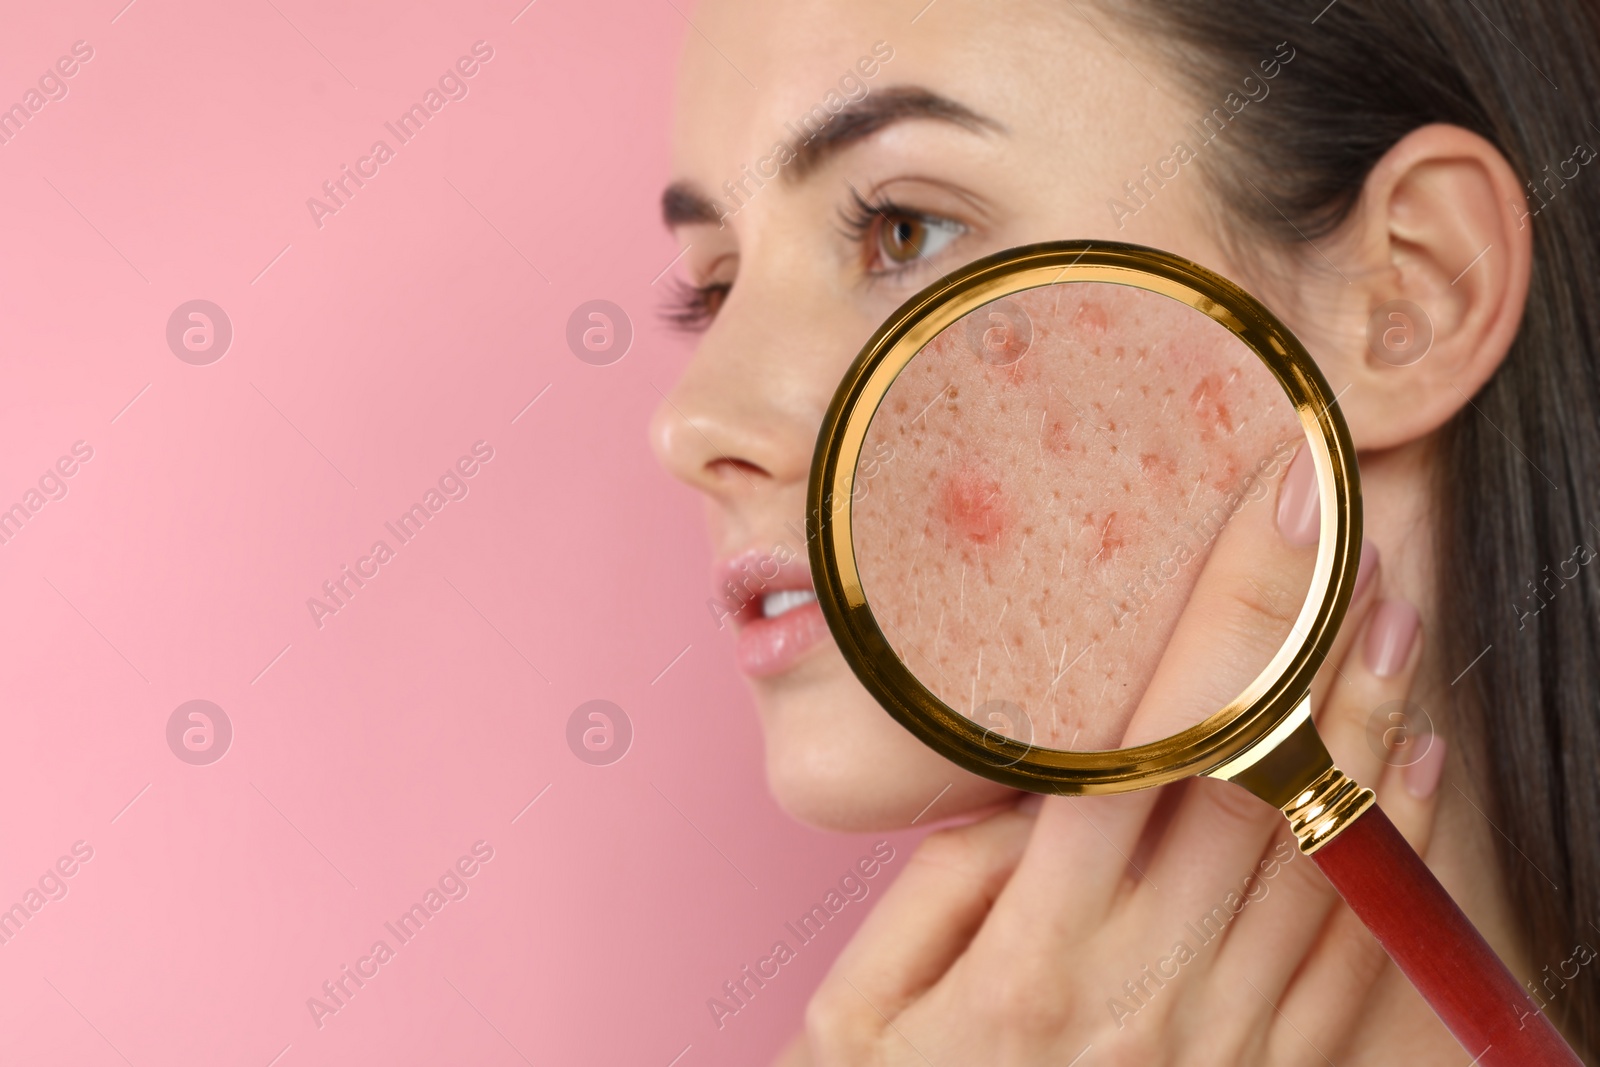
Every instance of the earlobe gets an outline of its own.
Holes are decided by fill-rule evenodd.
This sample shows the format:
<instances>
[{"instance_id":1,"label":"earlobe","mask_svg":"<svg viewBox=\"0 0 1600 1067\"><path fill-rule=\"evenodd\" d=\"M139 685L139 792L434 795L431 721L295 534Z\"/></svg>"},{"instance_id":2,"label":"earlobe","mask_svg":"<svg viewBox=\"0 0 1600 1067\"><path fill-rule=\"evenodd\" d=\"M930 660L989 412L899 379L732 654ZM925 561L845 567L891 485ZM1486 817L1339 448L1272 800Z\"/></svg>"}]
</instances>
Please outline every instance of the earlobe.
<instances>
[{"instance_id":1,"label":"earlobe","mask_svg":"<svg viewBox=\"0 0 1600 1067\"><path fill-rule=\"evenodd\" d=\"M1340 401L1359 451L1392 448L1430 435L1463 408L1503 362L1520 326L1531 271L1532 223L1520 181L1503 155L1488 141L1458 126L1431 125L1412 132L1393 146L1367 176L1359 203L1347 223L1360 261L1349 283L1358 290L1341 302L1344 323L1334 352L1319 353L1337 386L1348 384Z\"/></svg>"}]
</instances>

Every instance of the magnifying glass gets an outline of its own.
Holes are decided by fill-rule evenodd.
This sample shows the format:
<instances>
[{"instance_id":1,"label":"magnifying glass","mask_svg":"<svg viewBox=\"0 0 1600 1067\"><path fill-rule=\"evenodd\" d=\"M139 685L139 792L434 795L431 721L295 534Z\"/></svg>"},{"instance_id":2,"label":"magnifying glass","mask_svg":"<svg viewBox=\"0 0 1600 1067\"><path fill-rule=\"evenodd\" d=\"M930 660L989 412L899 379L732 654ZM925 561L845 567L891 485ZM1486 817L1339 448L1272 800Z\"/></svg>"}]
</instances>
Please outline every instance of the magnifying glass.
<instances>
[{"instance_id":1,"label":"magnifying glass","mask_svg":"<svg viewBox=\"0 0 1600 1067\"><path fill-rule=\"evenodd\" d=\"M1312 723L1310 685L1335 639L1355 587L1361 544L1361 503L1354 447L1331 389L1299 341L1259 302L1228 280L1170 253L1129 244L1077 242L1040 243L994 254L944 277L903 304L873 336L845 376L824 419L810 475L807 525L818 603L847 662L874 697L921 740L962 767L1017 789L1061 795L1116 794L1201 774L1238 783L1283 812L1299 842L1479 1065L1580 1062L1362 786L1337 769ZM1299 513L1316 532L1315 548L1288 546L1276 526L1280 485L1293 462L1313 465L1315 490Z\"/></svg>"}]
</instances>

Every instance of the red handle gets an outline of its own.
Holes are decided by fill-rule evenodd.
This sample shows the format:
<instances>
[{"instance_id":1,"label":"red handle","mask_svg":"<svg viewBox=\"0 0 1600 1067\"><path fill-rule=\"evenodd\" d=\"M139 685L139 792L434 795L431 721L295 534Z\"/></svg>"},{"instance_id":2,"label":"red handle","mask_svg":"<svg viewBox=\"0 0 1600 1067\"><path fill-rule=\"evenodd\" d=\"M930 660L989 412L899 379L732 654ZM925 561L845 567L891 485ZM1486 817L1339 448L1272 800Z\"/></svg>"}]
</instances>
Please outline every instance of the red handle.
<instances>
[{"instance_id":1,"label":"red handle","mask_svg":"<svg viewBox=\"0 0 1600 1067\"><path fill-rule=\"evenodd\" d=\"M1326 876L1399 967L1480 1067L1525 1067L1533 1065L1583 1065L1546 1018L1379 807L1373 805L1311 856Z\"/></svg>"}]
</instances>

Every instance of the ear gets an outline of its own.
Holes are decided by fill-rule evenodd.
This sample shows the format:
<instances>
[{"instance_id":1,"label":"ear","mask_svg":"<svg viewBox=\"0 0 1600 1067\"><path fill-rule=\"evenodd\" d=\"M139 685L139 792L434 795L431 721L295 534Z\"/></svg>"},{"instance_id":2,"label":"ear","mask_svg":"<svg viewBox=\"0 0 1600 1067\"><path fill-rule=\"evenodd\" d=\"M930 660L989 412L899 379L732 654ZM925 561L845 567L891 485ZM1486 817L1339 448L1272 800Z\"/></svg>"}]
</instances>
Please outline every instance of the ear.
<instances>
[{"instance_id":1,"label":"ear","mask_svg":"<svg viewBox=\"0 0 1600 1067\"><path fill-rule=\"evenodd\" d=\"M1328 279L1324 307L1338 309L1308 341L1339 397L1358 451L1392 448L1431 434L1462 409L1499 367L1518 332L1530 278L1533 226L1521 182L1503 155L1490 142L1458 126L1432 125L1417 129L1396 143L1369 172L1357 205L1337 236L1342 276ZM1587 163L1595 154L1585 147L1570 163Z\"/></svg>"}]
</instances>

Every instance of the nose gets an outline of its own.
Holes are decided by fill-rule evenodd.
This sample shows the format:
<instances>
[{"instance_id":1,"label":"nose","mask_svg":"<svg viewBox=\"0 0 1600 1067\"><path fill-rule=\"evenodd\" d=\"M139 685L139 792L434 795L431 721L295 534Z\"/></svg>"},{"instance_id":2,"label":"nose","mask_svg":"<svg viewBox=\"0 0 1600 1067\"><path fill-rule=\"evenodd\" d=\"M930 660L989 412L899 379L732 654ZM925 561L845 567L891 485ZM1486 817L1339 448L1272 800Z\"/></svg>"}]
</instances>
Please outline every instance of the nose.
<instances>
[{"instance_id":1,"label":"nose","mask_svg":"<svg viewBox=\"0 0 1600 1067\"><path fill-rule=\"evenodd\" d=\"M651 421L650 440L659 462L679 480L726 504L805 481L822 409L814 385L796 372L795 365L771 338L733 336L737 325L718 321L706 335L683 376L670 393L664 393Z\"/></svg>"},{"instance_id":2,"label":"nose","mask_svg":"<svg viewBox=\"0 0 1600 1067\"><path fill-rule=\"evenodd\" d=\"M760 442L741 431L729 414L705 403L702 394L687 389L681 383L669 394L664 394L650 422L650 443L659 462L679 480L713 497L725 499L758 489L761 484L773 481L771 469L750 456L763 452Z\"/></svg>"}]
</instances>

